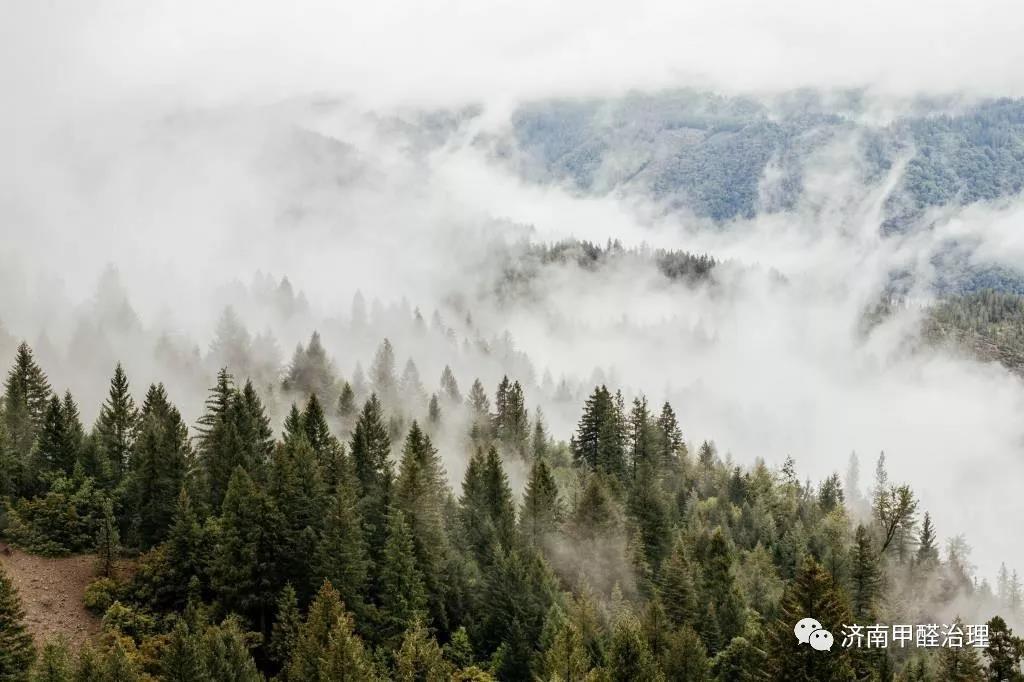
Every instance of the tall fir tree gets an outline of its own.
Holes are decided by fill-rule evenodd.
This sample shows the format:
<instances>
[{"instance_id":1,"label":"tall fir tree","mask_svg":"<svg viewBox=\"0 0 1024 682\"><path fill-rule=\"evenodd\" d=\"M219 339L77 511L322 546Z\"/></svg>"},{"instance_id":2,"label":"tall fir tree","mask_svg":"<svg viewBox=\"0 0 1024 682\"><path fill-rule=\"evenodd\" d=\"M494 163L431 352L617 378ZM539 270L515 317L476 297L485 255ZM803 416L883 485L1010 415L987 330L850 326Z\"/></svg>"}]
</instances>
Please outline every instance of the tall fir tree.
<instances>
[{"instance_id":1,"label":"tall fir tree","mask_svg":"<svg viewBox=\"0 0 1024 682\"><path fill-rule=\"evenodd\" d=\"M560 530L564 517L564 510L560 498L557 484L546 461L539 456L533 463L524 494L519 523L520 529L527 542L536 547L541 547L544 541L551 538Z\"/></svg>"},{"instance_id":2,"label":"tall fir tree","mask_svg":"<svg viewBox=\"0 0 1024 682\"><path fill-rule=\"evenodd\" d=\"M427 597L428 614L434 626L447 631L445 604L446 598L445 569L449 558L448 536L445 524L445 514L448 492L444 470L437 452L430 440L414 420L404 444L395 490L394 504L403 514L411 533L416 562L423 576Z\"/></svg>"},{"instance_id":3,"label":"tall fir tree","mask_svg":"<svg viewBox=\"0 0 1024 682\"><path fill-rule=\"evenodd\" d=\"M138 435L132 455L129 481L130 501L130 519L134 534L143 550L151 547L164 539L169 528L180 492L185 485L194 461L188 434L188 429L176 407L170 403L162 384L150 385L140 415Z\"/></svg>"},{"instance_id":4,"label":"tall fir tree","mask_svg":"<svg viewBox=\"0 0 1024 682\"><path fill-rule=\"evenodd\" d=\"M243 467L238 467L232 476L223 502L218 539L213 551L211 568L213 588L225 607L251 618L263 634L268 632L268 616L273 607L280 581L280 559L284 521L279 511L263 492L259 490Z\"/></svg>"},{"instance_id":5,"label":"tall fir tree","mask_svg":"<svg viewBox=\"0 0 1024 682\"><path fill-rule=\"evenodd\" d=\"M509 547L514 536L515 513L511 490L499 456L495 448L491 447L486 454L479 450L471 459L465 474L460 502L460 523L463 538L478 562L487 563L495 547Z\"/></svg>"},{"instance_id":6,"label":"tall fir tree","mask_svg":"<svg viewBox=\"0 0 1024 682\"><path fill-rule=\"evenodd\" d=\"M281 578L292 583L299 595L300 603L305 603L312 595L313 567L309 559L315 554L318 534L323 524L325 490L316 456L303 432L297 436L282 443L275 452L268 483L269 495L282 520L279 570Z\"/></svg>"},{"instance_id":7,"label":"tall fir tree","mask_svg":"<svg viewBox=\"0 0 1024 682\"><path fill-rule=\"evenodd\" d=\"M400 640L402 634L418 618L422 616L427 607L427 594L422 572L417 565L415 550L412 534L401 510L392 507L388 517L387 538L381 562L378 566L378 602L380 613L380 622L377 631L380 641L393 646Z\"/></svg>"},{"instance_id":8,"label":"tall fir tree","mask_svg":"<svg viewBox=\"0 0 1024 682\"><path fill-rule=\"evenodd\" d=\"M391 442L379 399L374 393L365 404L353 431L350 447L352 469L368 553L374 564L379 563L387 535L386 529L388 510L391 504L391 491L394 476L390 459Z\"/></svg>"},{"instance_id":9,"label":"tall fir tree","mask_svg":"<svg viewBox=\"0 0 1024 682\"><path fill-rule=\"evenodd\" d=\"M851 553L850 590L852 614L860 622L874 621L875 616L875 608L881 580L881 572L878 554L874 551L870 531L860 523L856 529Z\"/></svg>"},{"instance_id":10,"label":"tall fir tree","mask_svg":"<svg viewBox=\"0 0 1024 682\"><path fill-rule=\"evenodd\" d=\"M397 384L396 363L394 350L389 339L385 338L378 348L370 372L370 379L373 391L379 399L390 406L396 398L397 390Z\"/></svg>"},{"instance_id":11,"label":"tall fir tree","mask_svg":"<svg viewBox=\"0 0 1024 682\"><path fill-rule=\"evenodd\" d=\"M460 392L456 378L450 366L445 365L440 378L441 395L447 400L450 405L459 405L462 401L462 396Z\"/></svg>"},{"instance_id":12,"label":"tall fir tree","mask_svg":"<svg viewBox=\"0 0 1024 682\"><path fill-rule=\"evenodd\" d=\"M622 427L622 415L616 400L604 385L597 387L587 401L572 444L574 458L593 470L603 472L622 478L626 474L625 451L625 434Z\"/></svg>"},{"instance_id":13,"label":"tall fir tree","mask_svg":"<svg viewBox=\"0 0 1024 682\"><path fill-rule=\"evenodd\" d=\"M793 625L805 617L815 618L827 631L838 632L842 624L852 622L852 615L844 597L826 570L812 558L807 558L800 567L795 578L785 590L779 616L771 630L767 668L772 678L796 682L816 682L820 680L851 681L855 679L849 648L834 647L829 655L823 655L806 644L799 644L794 636Z\"/></svg>"},{"instance_id":14,"label":"tall fir tree","mask_svg":"<svg viewBox=\"0 0 1024 682\"><path fill-rule=\"evenodd\" d=\"M17 349L14 362L4 383L3 409L0 413L3 419L5 440L0 446L0 493L5 494L28 492L34 483L29 465L35 443L44 422L51 390L46 375L36 362L32 352L27 343L22 342Z\"/></svg>"},{"instance_id":15,"label":"tall fir tree","mask_svg":"<svg viewBox=\"0 0 1024 682\"><path fill-rule=\"evenodd\" d=\"M216 383L210 390L206 403L206 412L198 419L197 451L199 462L202 468L211 506L215 510L219 510L231 478L236 467L242 465L241 456L241 439L232 415L236 394L232 375L223 367L218 373Z\"/></svg>"},{"instance_id":16,"label":"tall fir tree","mask_svg":"<svg viewBox=\"0 0 1024 682\"><path fill-rule=\"evenodd\" d=\"M109 476L107 483L114 488L123 481L127 472L131 454L137 433L139 414L131 394L128 380L122 365L118 363L110 383L109 396L101 408L95 427L101 454Z\"/></svg>"}]
</instances>

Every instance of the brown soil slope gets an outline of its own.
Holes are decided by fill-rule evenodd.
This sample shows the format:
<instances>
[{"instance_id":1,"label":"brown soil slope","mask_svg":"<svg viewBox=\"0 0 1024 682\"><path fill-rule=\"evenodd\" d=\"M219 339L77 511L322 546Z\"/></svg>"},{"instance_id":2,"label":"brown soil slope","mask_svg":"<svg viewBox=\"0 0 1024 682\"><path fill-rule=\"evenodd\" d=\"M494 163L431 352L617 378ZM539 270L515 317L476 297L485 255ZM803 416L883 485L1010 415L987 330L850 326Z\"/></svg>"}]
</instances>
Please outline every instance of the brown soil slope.
<instances>
[{"instance_id":1,"label":"brown soil slope","mask_svg":"<svg viewBox=\"0 0 1024 682\"><path fill-rule=\"evenodd\" d=\"M31 555L12 548L0 550L0 563L17 588L26 614L26 624L38 644L61 633L75 649L100 630L100 620L85 609L83 602L84 589L95 576L96 557L87 555L56 558L48 558Z\"/></svg>"}]
</instances>

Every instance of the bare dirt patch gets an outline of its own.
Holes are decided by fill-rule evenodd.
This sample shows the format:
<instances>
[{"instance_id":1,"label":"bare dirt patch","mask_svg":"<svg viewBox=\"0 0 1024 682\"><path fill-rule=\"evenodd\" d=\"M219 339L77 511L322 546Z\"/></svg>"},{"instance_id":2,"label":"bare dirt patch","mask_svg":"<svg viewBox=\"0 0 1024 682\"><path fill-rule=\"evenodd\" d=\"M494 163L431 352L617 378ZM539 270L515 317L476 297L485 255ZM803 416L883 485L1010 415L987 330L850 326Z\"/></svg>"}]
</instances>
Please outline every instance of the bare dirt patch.
<instances>
[{"instance_id":1,"label":"bare dirt patch","mask_svg":"<svg viewBox=\"0 0 1024 682\"><path fill-rule=\"evenodd\" d=\"M38 644L58 635L64 635L75 649L100 631L100 620L84 608L83 597L85 587L95 578L96 558L90 555L48 558L27 554L13 548L5 549L0 553L0 563L16 587L26 614L26 624Z\"/></svg>"}]
</instances>

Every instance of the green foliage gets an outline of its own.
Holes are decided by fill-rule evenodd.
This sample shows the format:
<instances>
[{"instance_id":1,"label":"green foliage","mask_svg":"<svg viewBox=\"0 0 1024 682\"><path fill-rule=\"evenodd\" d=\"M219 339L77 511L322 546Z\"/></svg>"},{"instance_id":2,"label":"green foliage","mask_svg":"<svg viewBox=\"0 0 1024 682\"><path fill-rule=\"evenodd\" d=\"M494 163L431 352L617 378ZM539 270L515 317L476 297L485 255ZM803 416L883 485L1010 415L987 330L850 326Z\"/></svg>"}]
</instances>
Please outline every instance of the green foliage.
<instances>
[{"instance_id":1,"label":"green foliage","mask_svg":"<svg viewBox=\"0 0 1024 682\"><path fill-rule=\"evenodd\" d=\"M101 408L95 427L102 462L108 478L105 482L111 487L115 487L121 483L127 471L139 424L139 413L130 392L129 383L122 365L118 363L111 381L108 398Z\"/></svg>"},{"instance_id":2,"label":"green foliage","mask_svg":"<svg viewBox=\"0 0 1024 682\"><path fill-rule=\"evenodd\" d=\"M213 552L211 571L212 587L227 607L249 617L257 618L263 630L266 626L266 617L276 598L279 581L279 554L284 523L280 513L266 495L259 490L244 469L238 467L232 477L225 495L219 533Z\"/></svg>"},{"instance_id":3,"label":"green foliage","mask_svg":"<svg viewBox=\"0 0 1024 682\"><path fill-rule=\"evenodd\" d=\"M169 402L163 384L150 386L141 410L138 433L132 458L128 485L133 533L142 548L150 548L165 538L172 519L180 492L186 484L189 473L193 466L193 455L189 440L188 429L177 409Z\"/></svg>"},{"instance_id":4,"label":"green foliage","mask_svg":"<svg viewBox=\"0 0 1024 682\"><path fill-rule=\"evenodd\" d=\"M45 495L30 499L18 498L8 510L6 535L11 541L31 552L51 556L92 550L103 522L105 506L109 503L108 499L95 485L93 479L87 478L77 482L68 478L59 477L53 480L49 490Z\"/></svg>"},{"instance_id":5,"label":"green foliage","mask_svg":"<svg viewBox=\"0 0 1024 682\"><path fill-rule=\"evenodd\" d=\"M25 615L16 589L5 571L0 566L0 679L15 681L27 679L29 670L35 658L35 650L31 636L26 629L24 622Z\"/></svg>"},{"instance_id":6,"label":"green foliage","mask_svg":"<svg viewBox=\"0 0 1024 682\"><path fill-rule=\"evenodd\" d=\"M98 615L103 615L113 603L119 599L121 592L120 585L113 579L109 577L100 577L93 581L86 587L83 598L86 608Z\"/></svg>"},{"instance_id":7,"label":"green foliage","mask_svg":"<svg viewBox=\"0 0 1024 682\"><path fill-rule=\"evenodd\" d=\"M7 495L14 493L29 494L35 487L29 463L38 436L43 427L50 396L50 387L47 377L35 360L32 351L26 343L22 342L17 349L14 362L5 379L2 416L4 440L0 449L0 494Z\"/></svg>"}]
</instances>

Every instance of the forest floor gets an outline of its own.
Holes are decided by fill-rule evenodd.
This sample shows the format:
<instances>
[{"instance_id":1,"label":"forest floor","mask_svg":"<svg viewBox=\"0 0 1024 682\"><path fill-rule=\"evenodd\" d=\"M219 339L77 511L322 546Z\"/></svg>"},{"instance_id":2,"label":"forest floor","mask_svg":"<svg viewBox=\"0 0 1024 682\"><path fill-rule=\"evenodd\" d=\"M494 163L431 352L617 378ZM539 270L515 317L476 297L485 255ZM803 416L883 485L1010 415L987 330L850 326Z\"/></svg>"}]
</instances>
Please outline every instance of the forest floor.
<instances>
[{"instance_id":1,"label":"forest floor","mask_svg":"<svg viewBox=\"0 0 1024 682\"><path fill-rule=\"evenodd\" d=\"M100 619L84 608L83 597L86 586L96 577L96 557L91 555L49 558L32 555L13 548L0 550L0 563L17 588L26 616L26 625L38 645L57 635L64 635L74 650L100 631Z\"/></svg>"}]
</instances>

